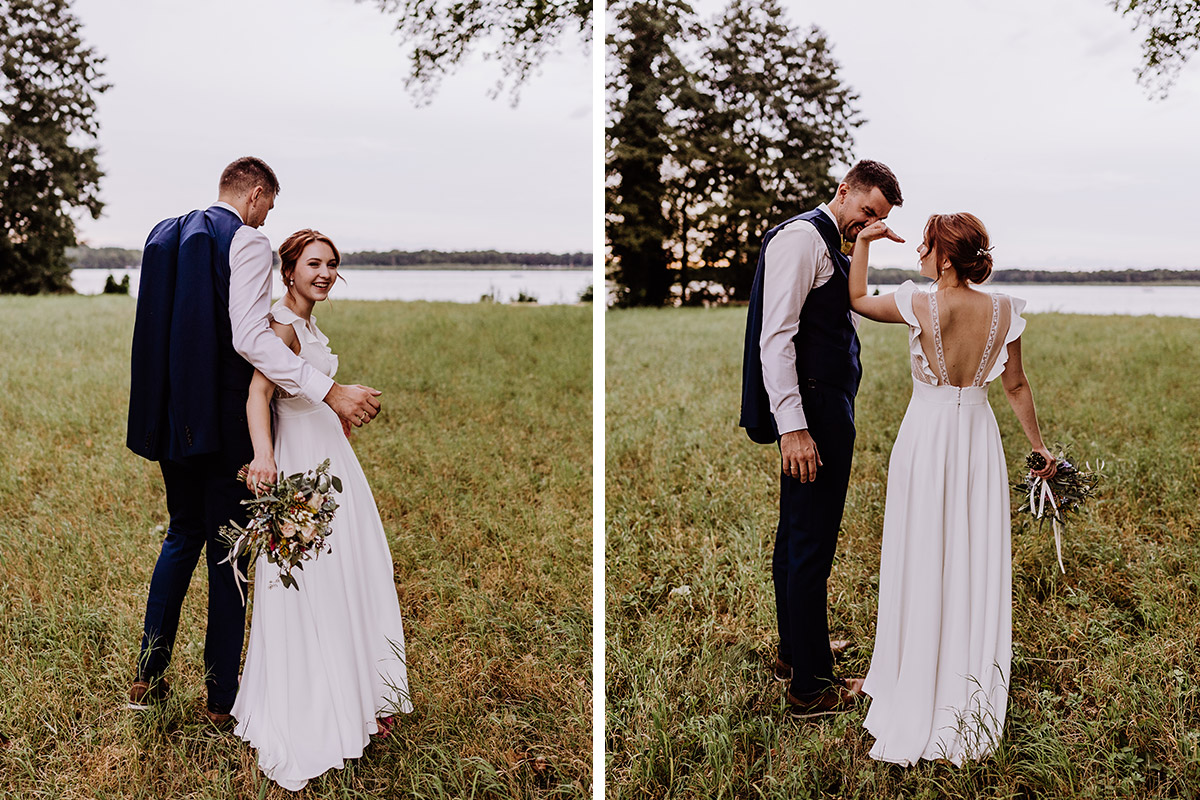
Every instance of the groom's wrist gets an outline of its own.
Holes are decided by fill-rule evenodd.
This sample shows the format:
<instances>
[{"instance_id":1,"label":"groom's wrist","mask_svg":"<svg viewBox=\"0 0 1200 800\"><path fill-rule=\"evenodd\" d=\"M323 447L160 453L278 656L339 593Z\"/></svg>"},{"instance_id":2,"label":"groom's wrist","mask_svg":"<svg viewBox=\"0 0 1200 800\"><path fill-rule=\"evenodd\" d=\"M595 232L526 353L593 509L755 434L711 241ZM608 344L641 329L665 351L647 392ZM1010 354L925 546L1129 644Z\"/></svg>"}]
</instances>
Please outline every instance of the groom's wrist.
<instances>
[{"instance_id":1,"label":"groom's wrist","mask_svg":"<svg viewBox=\"0 0 1200 800\"><path fill-rule=\"evenodd\" d=\"M318 405L324 402L336 384L332 378L315 370L308 383L302 386L300 394L313 405Z\"/></svg>"},{"instance_id":2,"label":"groom's wrist","mask_svg":"<svg viewBox=\"0 0 1200 800\"><path fill-rule=\"evenodd\" d=\"M777 429L780 436L789 433L807 429L808 427L805 415L802 410L779 411L775 416Z\"/></svg>"}]
</instances>

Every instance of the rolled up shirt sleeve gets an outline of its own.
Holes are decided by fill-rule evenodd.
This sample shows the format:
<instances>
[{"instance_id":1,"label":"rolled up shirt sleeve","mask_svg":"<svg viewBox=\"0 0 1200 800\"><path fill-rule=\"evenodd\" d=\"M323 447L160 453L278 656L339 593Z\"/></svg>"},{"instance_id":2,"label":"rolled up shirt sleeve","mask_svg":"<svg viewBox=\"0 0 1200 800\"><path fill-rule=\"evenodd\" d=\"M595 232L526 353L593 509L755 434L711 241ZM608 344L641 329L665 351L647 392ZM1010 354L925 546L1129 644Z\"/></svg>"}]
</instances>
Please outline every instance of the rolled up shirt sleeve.
<instances>
[{"instance_id":1,"label":"rolled up shirt sleeve","mask_svg":"<svg viewBox=\"0 0 1200 800\"><path fill-rule=\"evenodd\" d=\"M801 310L810 292L827 281L833 270L823 241L813 224L801 221L792 224L777 233L767 245L764 264L763 317L760 344L763 380L779 435L808 428L798 383L794 338L798 331Z\"/></svg>"},{"instance_id":2,"label":"rolled up shirt sleeve","mask_svg":"<svg viewBox=\"0 0 1200 800\"><path fill-rule=\"evenodd\" d=\"M252 226L243 226L234 234L230 251L230 276L229 309L234 349L271 381L288 393L301 396L313 404L320 404L334 384L333 379L323 374L295 353L271 330L268 318L270 307L270 284L273 262L273 252L268 238Z\"/></svg>"}]
</instances>

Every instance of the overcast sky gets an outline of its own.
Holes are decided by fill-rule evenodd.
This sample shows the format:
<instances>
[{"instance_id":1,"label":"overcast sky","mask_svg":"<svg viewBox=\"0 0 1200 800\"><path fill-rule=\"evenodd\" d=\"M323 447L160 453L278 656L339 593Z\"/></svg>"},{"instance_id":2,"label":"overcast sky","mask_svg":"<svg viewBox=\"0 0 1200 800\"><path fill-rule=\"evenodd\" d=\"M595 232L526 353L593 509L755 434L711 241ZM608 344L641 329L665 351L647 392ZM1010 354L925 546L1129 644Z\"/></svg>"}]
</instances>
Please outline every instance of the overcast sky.
<instances>
[{"instance_id":1,"label":"overcast sky","mask_svg":"<svg viewBox=\"0 0 1200 800\"><path fill-rule=\"evenodd\" d=\"M999 267L1102 268L1151 267L1200 268L1195 187L1200 168L1200 58L1187 65L1167 100L1152 100L1136 81L1141 36L1131 30L1132 20L1113 12L1109 0L917 0L913 2L783 0L795 28L818 24L829 37L843 77L860 95L858 106L867 121L855 134L855 156L885 161L898 175L906 203L892 214L891 223L910 243L877 245L871 254L874 265L916 267L914 250L930 213L972 211L989 226ZM696 0L695 8L707 18L723 8L722 0Z\"/></svg>"},{"instance_id":2,"label":"overcast sky","mask_svg":"<svg viewBox=\"0 0 1200 800\"><path fill-rule=\"evenodd\" d=\"M525 88L515 109L504 94L494 101L487 94L500 74L496 65L477 58L446 80L430 106L416 107L402 83L408 68L390 17L353 0L119 0L76 0L73 9L82 22L85 41L107 57L106 79L114 86L99 98L103 217L80 220L80 236L91 246L140 247L155 222L213 202L221 168L241 155L259 155L275 169L283 189L263 230L276 244L297 228L316 226L346 250L389 249L588 251L592 249L592 109L590 61L573 38Z\"/></svg>"}]
</instances>

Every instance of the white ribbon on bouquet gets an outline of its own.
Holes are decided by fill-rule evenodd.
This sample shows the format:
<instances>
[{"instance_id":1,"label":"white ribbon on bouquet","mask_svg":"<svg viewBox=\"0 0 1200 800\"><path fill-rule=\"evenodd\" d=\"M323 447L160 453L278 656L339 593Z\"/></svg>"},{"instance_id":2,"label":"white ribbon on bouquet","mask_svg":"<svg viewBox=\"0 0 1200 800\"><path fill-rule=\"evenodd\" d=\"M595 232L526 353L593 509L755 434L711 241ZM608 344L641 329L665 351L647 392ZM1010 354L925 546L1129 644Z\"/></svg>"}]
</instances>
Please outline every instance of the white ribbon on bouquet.
<instances>
[{"instance_id":1,"label":"white ribbon on bouquet","mask_svg":"<svg viewBox=\"0 0 1200 800\"><path fill-rule=\"evenodd\" d=\"M236 563L236 555L240 550L243 543L249 536L249 531L242 531L242 533L233 545L232 544L226 558L219 562L218 564L229 563L235 575L235 581L243 607L246 603L246 598L242 589L242 583L248 584L248 577L241 573Z\"/></svg>"},{"instance_id":2,"label":"white ribbon on bouquet","mask_svg":"<svg viewBox=\"0 0 1200 800\"><path fill-rule=\"evenodd\" d=\"M1047 480L1039 477L1033 477L1030 486L1030 493L1029 500L1031 509L1037 507L1035 518L1040 520L1044 518L1044 511L1046 500L1050 502L1053 512L1050 517L1053 529L1058 563L1063 574L1066 574L1062 559L1061 534L1058 505Z\"/></svg>"}]
</instances>

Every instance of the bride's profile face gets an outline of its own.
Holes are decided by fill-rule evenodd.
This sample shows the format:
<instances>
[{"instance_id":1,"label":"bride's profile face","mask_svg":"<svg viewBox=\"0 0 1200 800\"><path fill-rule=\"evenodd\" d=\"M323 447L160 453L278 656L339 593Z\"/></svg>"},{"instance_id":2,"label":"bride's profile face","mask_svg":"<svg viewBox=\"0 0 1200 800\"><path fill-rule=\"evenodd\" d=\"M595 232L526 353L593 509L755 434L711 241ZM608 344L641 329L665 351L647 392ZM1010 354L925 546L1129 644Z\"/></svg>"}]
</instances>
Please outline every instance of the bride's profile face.
<instances>
[{"instance_id":1,"label":"bride's profile face","mask_svg":"<svg viewBox=\"0 0 1200 800\"><path fill-rule=\"evenodd\" d=\"M939 276L937 268L936 254L927 243L923 241L918 247L917 251L919 258L920 275L933 280L937 280Z\"/></svg>"},{"instance_id":2,"label":"bride's profile face","mask_svg":"<svg viewBox=\"0 0 1200 800\"><path fill-rule=\"evenodd\" d=\"M307 245L301 253L293 273L290 290L298 295L314 302L318 302L327 298L329 292L337 278L338 268L338 260L333 251L327 244L321 241L313 241Z\"/></svg>"}]
</instances>

